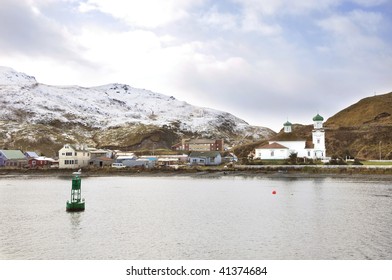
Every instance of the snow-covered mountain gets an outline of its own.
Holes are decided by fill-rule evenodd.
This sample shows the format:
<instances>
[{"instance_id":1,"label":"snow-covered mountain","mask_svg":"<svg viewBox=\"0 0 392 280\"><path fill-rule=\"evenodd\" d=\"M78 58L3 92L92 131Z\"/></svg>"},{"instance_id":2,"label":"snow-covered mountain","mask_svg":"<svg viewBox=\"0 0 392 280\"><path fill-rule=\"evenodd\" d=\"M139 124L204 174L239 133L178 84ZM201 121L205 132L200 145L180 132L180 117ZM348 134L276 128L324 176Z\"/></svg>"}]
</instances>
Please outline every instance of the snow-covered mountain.
<instances>
[{"instance_id":1,"label":"snow-covered mountain","mask_svg":"<svg viewBox=\"0 0 392 280\"><path fill-rule=\"evenodd\" d=\"M19 86L36 84L37 83L36 79L32 76L29 76L24 73L22 73L18 72L13 69L8 67L4 67L0 66L0 85L14 85Z\"/></svg>"},{"instance_id":2,"label":"snow-covered mountain","mask_svg":"<svg viewBox=\"0 0 392 280\"><path fill-rule=\"evenodd\" d=\"M33 77L6 67L0 67L0 103L2 107L0 114L0 126L3 130L0 136L4 136L2 145L15 146L19 140L19 145L28 146L41 141L61 145L63 141L73 142L82 141L99 146L137 147L134 144L121 141L122 137L134 138L138 134L149 134L149 143L154 142L151 131L161 130L161 134L168 132L174 134L164 144L157 141L158 146L169 146L171 141L176 141L183 136L209 137L224 138L225 142L232 143L247 139L258 140L270 137L275 133L267 128L248 125L245 121L236 117L231 114L213 109L194 106L173 97L121 84L112 84L96 87L86 88L75 86L52 86L38 83ZM140 139L141 148L143 139Z\"/></svg>"}]
</instances>

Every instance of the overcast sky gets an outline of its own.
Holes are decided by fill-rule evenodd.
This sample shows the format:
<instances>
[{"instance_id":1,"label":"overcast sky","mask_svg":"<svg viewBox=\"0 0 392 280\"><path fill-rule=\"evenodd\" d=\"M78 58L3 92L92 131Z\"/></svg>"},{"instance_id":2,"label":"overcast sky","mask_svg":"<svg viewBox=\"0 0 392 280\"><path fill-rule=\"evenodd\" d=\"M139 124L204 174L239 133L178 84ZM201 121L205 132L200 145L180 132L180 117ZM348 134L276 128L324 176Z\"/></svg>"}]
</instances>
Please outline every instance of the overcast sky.
<instances>
[{"instance_id":1,"label":"overcast sky","mask_svg":"<svg viewBox=\"0 0 392 280\"><path fill-rule=\"evenodd\" d=\"M117 82L173 96L192 104L230 112L251 124L263 126L279 131L287 120L293 123L311 124L313 116L319 113L326 119L346 107L365 97L392 91L392 1L388 0L218 0L0 0L0 65L7 66L36 77L39 82L54 85L70 85L93 86Z\"/></svg>"}]
</instances>

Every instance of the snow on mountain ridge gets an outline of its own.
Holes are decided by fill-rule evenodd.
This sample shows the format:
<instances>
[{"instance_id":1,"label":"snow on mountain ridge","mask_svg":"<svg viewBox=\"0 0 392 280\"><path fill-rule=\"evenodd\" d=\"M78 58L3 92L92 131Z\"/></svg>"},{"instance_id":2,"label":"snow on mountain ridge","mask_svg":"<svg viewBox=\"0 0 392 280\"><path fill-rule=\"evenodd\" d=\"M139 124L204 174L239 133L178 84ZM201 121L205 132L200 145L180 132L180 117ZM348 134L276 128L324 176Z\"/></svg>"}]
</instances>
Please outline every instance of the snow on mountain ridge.
<instances>
[{"instance_id":1,"label":"snow on mountain ridge","mask_svg":"<svg viewBox=\"0 0 392 280\"><path fill-rule=\"evenodd\" d=\"M0 85L27 85L36 84L37 82L35 78L35 77L27 75L27 74L15 71L14 69L7 67L0 66Z\"/></svg>"},{"instance_id":2,"label":"snow on mountain ridge","mask_svg":"<svg viewBox=\"0 0 392 280\"><path fill-rule=\"evenodd\" d=\"M208 108L194 106L170 96L157 93L147 90L134 88L128 85L120 84L111 84L88 88L73 86L53 86L37 83L34 77L19 73L10 68L0 67L0 102L6 105L0 113L0 120L14 120L17 116L19 119L23 111L25 116L22 121L28 123L50 123L54 121L79 124L94 128L106 128L120 126L127 124L137 124L154 125L159 127L166 126L175 126L182 131L214 133L218 128L225 129L228 125L230 130L236 133L256 130L244 121L228 113ZM258 133L270 133L269 129L257 127Z\"/></svg>"}]
</instances>

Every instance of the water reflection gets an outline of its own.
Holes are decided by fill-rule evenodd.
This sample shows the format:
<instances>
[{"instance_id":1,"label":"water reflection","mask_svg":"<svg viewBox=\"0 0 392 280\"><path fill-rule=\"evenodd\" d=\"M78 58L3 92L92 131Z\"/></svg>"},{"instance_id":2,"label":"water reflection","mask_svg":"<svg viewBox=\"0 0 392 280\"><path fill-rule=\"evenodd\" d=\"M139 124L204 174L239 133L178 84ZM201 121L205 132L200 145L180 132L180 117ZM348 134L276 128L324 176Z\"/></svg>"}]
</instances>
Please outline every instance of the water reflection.
<instances>
[{"instance_id":1,"label":"water reflection","mask_svg":"<svg viewBox=\"0 0 392 280\"><path fill-rule=\"evenodd\" d=\"M71 237L73 240L77 240L80 239L81 232L82 228L81 224L83 219L83 212L68 212L65 214L69 215L70 226L71 232L70 230Z\"/></svg>"}]
</instances>

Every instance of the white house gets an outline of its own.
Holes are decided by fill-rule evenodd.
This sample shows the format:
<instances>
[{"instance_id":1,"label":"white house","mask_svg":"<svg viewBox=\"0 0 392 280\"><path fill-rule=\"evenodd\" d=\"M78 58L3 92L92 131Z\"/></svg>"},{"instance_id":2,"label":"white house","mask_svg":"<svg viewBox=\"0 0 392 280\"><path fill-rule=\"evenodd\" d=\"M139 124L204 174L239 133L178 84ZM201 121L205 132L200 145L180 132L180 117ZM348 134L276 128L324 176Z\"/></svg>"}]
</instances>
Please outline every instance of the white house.
<instances>
[{"instance_id":1,"label":"white house","mask_svg":"<svg viewBox=\"0 0 392 280\"><path fill-rule=\"evenodd\" d=\"M91 157L90 151L89 151L87 146L83 145L75 145L65 144L62 149L59 150L59 169L66 168L72 169L84 167L89 165L90 155Z\"/></svg>"},{"instance_id":2,"label":"white house","mask_svg":"<svg viewBox=\"0 0 392 280\"><path fill-rule=\"evenodd\" d=\"M222 157L220 153L216 151L193 151L189 156L189 160L191 165L218 165L222 163Z\"/></svg>"},{"instance_id":3,"label":"white house","mask_svg":"<svg viewBox=\"0 0 392 280\"><path fill-rule=\"evenodd\" d=\"M288 158L289 154L289 148L278 143L274 142L270 143L261 147L255 149L255 158L262 159L284 159Z\"/></svg>"},{"instance_id":4,"label":"white house","mask_svg":"<svg viewBox=\"0 0 392 280\"><path fill-rule=\"evenodd\" d=\"M255 149L255 159L285 159L289 158L291 154L296 153L298 157L313 159L326 159L325 136L325 132L323 128L323 122L324 118L318 114L313 118L314 123L314 127L312 131L312 141L301 140L289 141L271 141L266 145L259 147ZM284 125L284 133L292 133L292 124L287 121Z\"/></svg>"}]
</instances>

